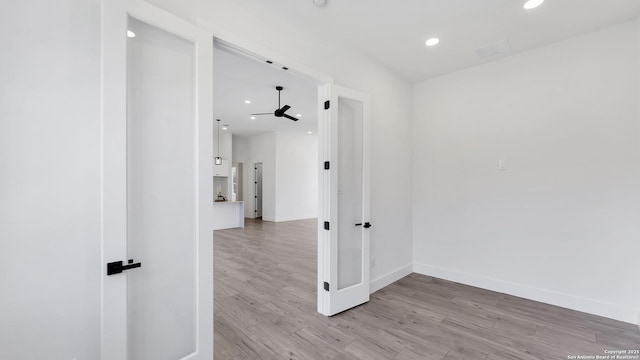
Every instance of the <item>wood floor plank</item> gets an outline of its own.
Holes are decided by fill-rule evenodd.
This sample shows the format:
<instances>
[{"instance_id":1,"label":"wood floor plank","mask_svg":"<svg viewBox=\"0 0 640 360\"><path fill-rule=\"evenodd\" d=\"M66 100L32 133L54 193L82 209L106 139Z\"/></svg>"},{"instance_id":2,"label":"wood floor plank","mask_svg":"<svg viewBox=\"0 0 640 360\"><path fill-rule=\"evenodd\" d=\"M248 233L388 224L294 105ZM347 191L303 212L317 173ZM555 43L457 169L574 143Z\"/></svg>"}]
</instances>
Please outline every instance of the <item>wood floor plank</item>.
<instances>
[{"instance_id":1,"label":"wood floor plank","mask_svg":"<svg viewBox=\"0 0 640 360\"><path fill-rule=\"evenodd\" d=\"M640 345L640 332L636 326L533 301L417 274L412 274L373 294L369 303L329 318L316 313L317 219L278 223L265 222L247 219L244 229L216 230L214 244L215 312L215 360L276 360L280 359L359 360L393 359L398 360L549 360L567 359L568 355L604 355L604 349L638 349Z\"/></svg>"}]
</instances>

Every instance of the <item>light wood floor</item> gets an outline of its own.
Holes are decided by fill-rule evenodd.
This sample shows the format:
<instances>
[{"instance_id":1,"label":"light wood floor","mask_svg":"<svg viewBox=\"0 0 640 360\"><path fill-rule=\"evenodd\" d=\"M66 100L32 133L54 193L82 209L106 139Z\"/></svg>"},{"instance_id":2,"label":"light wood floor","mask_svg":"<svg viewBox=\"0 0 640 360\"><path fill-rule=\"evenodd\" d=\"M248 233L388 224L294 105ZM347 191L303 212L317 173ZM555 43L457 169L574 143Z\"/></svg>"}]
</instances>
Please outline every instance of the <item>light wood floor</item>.
<instances>
[{"instance_id":1,"label":"light wood floor","mask_svg":"<svg viewBox=\"0 0 640 360\"><path fill-rule=\"evenodd\" d=\"M557 307L425 276L413 274L373 294L369 303L330 318L316 314L316 220L308 220L280 223L247 220L245 229L220 230L215 232L215 360L236 359L328 359L337 360L356 359L369 360L384 359L407 360L463 359L504 360L525 359L529 360L567 359L569 355L604 355L604 350L623 350L640 349L640 333L636 326Z\"/></svg>"}]
</instances>

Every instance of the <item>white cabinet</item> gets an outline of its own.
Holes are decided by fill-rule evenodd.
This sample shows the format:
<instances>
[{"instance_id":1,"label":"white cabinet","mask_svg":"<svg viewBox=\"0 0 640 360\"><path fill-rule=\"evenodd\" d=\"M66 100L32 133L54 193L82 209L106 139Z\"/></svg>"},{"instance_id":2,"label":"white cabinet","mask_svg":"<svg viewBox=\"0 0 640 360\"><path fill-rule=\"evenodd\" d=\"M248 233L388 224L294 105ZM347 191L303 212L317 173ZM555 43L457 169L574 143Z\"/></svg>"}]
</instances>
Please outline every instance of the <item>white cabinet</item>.
<instances>
[{"instance_id":1,"label":"white cabinet","mask_svg":"<svg viewBox=\"0 0 640 360\"><path fill-rule=\"evenodd\" d=\"M222 160L222 164L218 165L214 164L213 167L213 176L224 177L229 177L230 175L230 161L228 160Z\"/></svg>"}]
</instances>

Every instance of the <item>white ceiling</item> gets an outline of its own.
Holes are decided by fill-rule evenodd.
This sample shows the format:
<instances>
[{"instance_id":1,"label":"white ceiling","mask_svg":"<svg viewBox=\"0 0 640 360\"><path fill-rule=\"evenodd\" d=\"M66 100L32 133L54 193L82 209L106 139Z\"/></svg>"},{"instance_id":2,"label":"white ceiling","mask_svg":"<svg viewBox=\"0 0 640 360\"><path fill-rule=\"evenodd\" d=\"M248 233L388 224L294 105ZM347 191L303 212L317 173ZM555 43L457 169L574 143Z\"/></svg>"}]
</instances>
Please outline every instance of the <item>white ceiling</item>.
<instances>
[{"instance_id":1,"label":"white ceiling","mask_svg":"<svg viewBox=\"0 0 640 360\"><path fill-rule=\"evenodd\" d=\"M148 0L190 20L200 18L220 23L219 13L225 13L225 21L233 21L241 24L254 33L265 32L276 34L286 34L290 38L322 41L357 50L375 59L412 83L482 63L493 59L479 59L474 49L503 40L508 41L515 53L563 40L580 34L637 18L640 14L640 0L546 0L542 6L530 11L523 10L524 0L413 0L391 1L349 0L329 0L325 8L314 7L311 0ZM425 39L436 35L442 40L438 46L431 48L424 47Z\"/></svg>"},{"instance_id":2,"label":"white ceiling","mask_svg":"<svg viewBox=\"0 0 640 360\"><path fill-rule=\"evenodd\" d=\"M316 133L317 124L317 85L291 72L269 64L229 52L217 46L214 49L214 86L213 107L215 119L221 119L221 127L226 124L230 126L227 131L239 136L250 137L267 132L285 130ZM250 113L259 113L274 112L278 107L278 93L274 87L283 85L284 89L281 93L281 105L289 104L291 108L286 113L292 116L301 115L300 120L296 122L283 117L279 118L272 115L255 116L255 120L250 119ZM250 100L252 104L245 104L244 100Z\"/></svg>"}]
</instances>

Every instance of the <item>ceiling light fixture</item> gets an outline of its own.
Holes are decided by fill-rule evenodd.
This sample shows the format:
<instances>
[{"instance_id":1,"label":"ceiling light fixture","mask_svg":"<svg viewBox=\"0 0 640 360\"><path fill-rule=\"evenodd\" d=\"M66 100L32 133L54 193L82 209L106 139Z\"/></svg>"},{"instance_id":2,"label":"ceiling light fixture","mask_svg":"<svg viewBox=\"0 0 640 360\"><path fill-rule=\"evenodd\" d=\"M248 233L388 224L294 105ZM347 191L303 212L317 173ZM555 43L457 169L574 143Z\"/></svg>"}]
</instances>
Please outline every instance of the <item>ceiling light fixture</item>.
<instances>
[{"instance_id":1,"label":"ceiling light fixture","mask_svg":"<svg viewBox=\"0 0 640 360\"><path fill-rule=\"evenodd\" d=\"M218 124L218 156L215 157L215 165L222 165L222 158L220 155L220 119L216 119Z\"/></svg>"},{"instance_id":2,"label":"ceiling light fixture","mask_svg":"<svg viewBox=\"0 0 640 360\"><path fill-rule=\"evenodd\" d=\"M309 131L306 133L311 134L312 134L312 131Z\"/></svg>"},{"instance_id":3,"label":"ceiling light fixture","mask_svg":"<svg viewBox=\"0 0 640 360\"><path fill-rule=\"evenodd\" d=\"M250 118L251 120L255 120L257 118L255 116L251 116Z\"/></svg>"},{"instance_id":4,"label":"ceiling light fixture","mask_svg":"<svg viewBox=\"0 0 640 360\"><path fill-rule=\"evenodd\" d=\"M222 129L224 130L228 130L229 126L230 125L225 125L227 124L223 125Z\"/></svg>"},{"instance_id":5,"label":"ceiling light fixture","mask_svg":"<svg viewBox=\"0 0 640 360\"><path fill-rule=\"evenodd\" d=\"M251 104L251 101L249 100L245 100L244 103L247 104Z\"/></svg>"},{"instance_id":6,"label":"ceiling light fixture","mask_svg":"<svg viewBox=\"0 0 640 360\"><path fill-rule=\"evenodd\" d=\"M136 35L133 31L129 30L127 30L127 37L130 38L134 38Z\"/></svg>"},{"instance_id":7,"label":"ceiling light fixture","mask_svg":"<svg viewBox=\"0 0 640 360\"><path fill-rule=\"evenodd\" d=\"M437 38L430 38L425 42L426 46L427 46L431 47L436 45L441 41Z\"/></svg>"},{"instance_id":8,"label":"ceiling light fixture","mask_svg":"<svg viewBox=\"0 0 640 360\"><path fill-rule=\"evenodd\" d=\"M545 0L528 0L524 5L524 9L531 10L529 9L533 9L541 5L544 1Z\"/></svg>"},{"instance_id":9,"label":"ceiling light fixture","mask_svg":"<svg viewBox=\"0 0 640 360\"><path fill-rule=\"evenodd\" d=\"M303 116L301 115L303 114L296 114L296 118L297 116L298 118Z\"/></svg>"}]
</instances>

